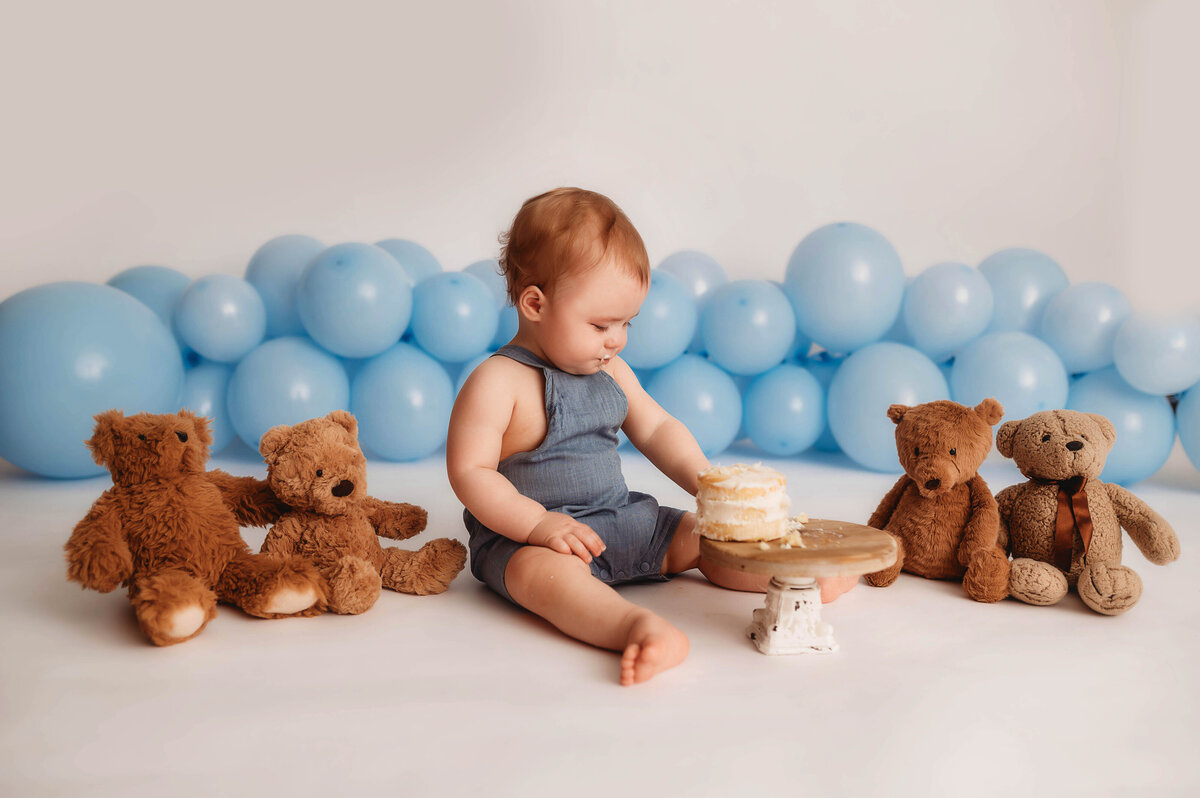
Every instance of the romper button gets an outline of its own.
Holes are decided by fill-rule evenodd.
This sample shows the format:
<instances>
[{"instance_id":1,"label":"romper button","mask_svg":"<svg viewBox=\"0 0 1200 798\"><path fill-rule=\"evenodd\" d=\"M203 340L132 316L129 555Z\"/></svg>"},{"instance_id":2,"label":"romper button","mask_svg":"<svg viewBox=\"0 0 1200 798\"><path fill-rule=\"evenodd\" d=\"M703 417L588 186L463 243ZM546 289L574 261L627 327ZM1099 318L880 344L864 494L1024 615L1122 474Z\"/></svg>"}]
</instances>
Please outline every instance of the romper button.
<instances>
[{"instance_id":1,"label":"romper button","mask_svg":"<svg viewBox=\"0 0 1200 798\"><path fill-rule=\"evenodd\" d=\"M600 569L600 575L602 579L608 579L610 575L608 571L604 569Z\"/></svg>"},{"instance_id":2,"label":"romper button","mask_svg":"<svg viewBox=\"0 0 1200 798\"><path fill-rule=\"evenodd\" d=\"M622 571L617 571L616 575L618 579L619 578L624 578L626 574Z\"/></svg>"},{"instance_id":3,"label":"romper button","mask_svg":"<svg viewBox=\"0 0 1200 798\"><path fill-rule=\"evenodd\" d=\"M640 568L643 572L647 572L648 571L650 567L648 563L644 562L640 564Z\"/></svg>"}]
</instances>

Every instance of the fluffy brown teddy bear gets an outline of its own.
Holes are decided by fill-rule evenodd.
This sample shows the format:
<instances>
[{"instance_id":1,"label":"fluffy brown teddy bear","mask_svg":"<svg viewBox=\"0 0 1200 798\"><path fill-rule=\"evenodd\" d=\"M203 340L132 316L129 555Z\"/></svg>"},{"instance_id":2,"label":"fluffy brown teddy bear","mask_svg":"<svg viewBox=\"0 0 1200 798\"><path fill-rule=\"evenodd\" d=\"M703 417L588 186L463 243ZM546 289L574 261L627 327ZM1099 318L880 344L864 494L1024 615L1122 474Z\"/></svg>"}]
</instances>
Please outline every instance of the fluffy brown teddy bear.
<instances>
[{"instance_id":1,"label":"fluffy brown teddy bear","mask_svg":"<svg viewBox=\"0 0 1200 798\"><path fill-rule=\"evenodd\" d=\"M260 451L268 465L268 482L279 498L294 508L277 521L263 542L262 551L300 555L312 561L328 581L328 609L341 614L358 614L372 607L384 587L403 593L423 595L444 592L465 564L466 550L460 542L444 538L432 540L417 551L381 547L377 535L393 539L408 539L425 528L426 510L411 504L386 502L367 495L366 461L357 440L357 422L350 413L341 410L292 426L273 426L260 440Z\"/></svg>"},{"instance_id":2,"label":"fluffy brown teddy bear","mask_svg":"<svg viewBox=\"0 0 1200 798\"><path fill-rule=\"evenodd\" d=\"M1171 526L1140 499L1119 485L1102 482L1099 478L1116 436L1112 423L1102 415L1066 410L1038 412L1023 420L1004 423L997 435L997 448L1004 456L1012 458L1029 481L1003 489L998 495L1001 524L1001 542L1013 555L1009 592L1028 604L1047 605L1059 602L1073 585L1086 606L1104 615L1118 615L1135 605L1143 591L1139 575L1121 564L1122 526L1150 562L1163 565L1179 558L1179 541Z\"/></svg>"},{"instance_id":3,"label":"fluffy brown teddy bear","mask_svg":"<svg viewBox=\"0 0 1200 798\"><path fill-rule=\"evenodd\" d=\"M893 584L901 570L927 578L962 580L965 593L975 601L994 602L1007 596L1008 560L998 545L998 507L985 481L976 472L992 448L992 427L1003 417L1003 409L995 399L988 398L973 409L950 401L937 401L911 407L892 404L887 415L897 425L895 435L900 461L906 472L882 500L867 525L889 532L897 540L898 556L894 566L864 577L868 584L881 587Z\"/></svg>"},{"instance_id":4,"label":"fluffy brown teddy bear","mask_svg":"<svg viewBox=\"0 0 1200 798\"><path fill-rule=\"evenodd\" d=\"M232 603L251 615L267 618L318 614L323 608L324 595L321 577L310 564L299 558L283 558L252 553L239 534L239 524L263 527L286 510L263 481L205 469L211 438L206 419L181 410L179 414L125 416L117 409L97 415L94 435L87 443L96 461L109 469L113 482L77 525L65 546L69 579L104 593L126 584L140 628L157 646L178 643L196 636L215 615L216 601Z\"/></svg>"}]
</instances>

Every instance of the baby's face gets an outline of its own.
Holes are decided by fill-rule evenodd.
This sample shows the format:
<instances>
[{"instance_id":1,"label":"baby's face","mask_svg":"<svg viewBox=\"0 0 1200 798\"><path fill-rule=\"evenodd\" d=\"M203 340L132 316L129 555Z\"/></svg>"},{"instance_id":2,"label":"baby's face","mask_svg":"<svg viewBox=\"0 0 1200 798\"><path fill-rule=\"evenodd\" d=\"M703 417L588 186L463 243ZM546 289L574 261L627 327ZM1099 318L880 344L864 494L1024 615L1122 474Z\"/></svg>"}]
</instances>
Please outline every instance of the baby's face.
<instances>
[{"instance_id":1,"label":"baby's face","mask_svg":"<svg viewBox=\"0 0 1200 798\"><path fill-rule=\"evenodd\" d=\"M556 285L553 295L548 297L542 324L537 327L538 342L552 363L561 370L580 375L596 373L625 347L629 325L646 298L648 287L614 263L607 260L591 270L565 278Z\"/></svg>"}]
</instances>

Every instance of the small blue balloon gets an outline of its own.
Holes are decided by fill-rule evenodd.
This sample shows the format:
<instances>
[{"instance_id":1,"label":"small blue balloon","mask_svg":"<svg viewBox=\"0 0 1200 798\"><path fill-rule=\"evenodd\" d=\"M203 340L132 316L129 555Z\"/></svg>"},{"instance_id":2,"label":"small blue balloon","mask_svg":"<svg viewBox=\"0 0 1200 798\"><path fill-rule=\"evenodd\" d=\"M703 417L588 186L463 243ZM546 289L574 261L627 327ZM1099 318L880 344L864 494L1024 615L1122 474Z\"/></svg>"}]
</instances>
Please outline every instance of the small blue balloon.
<instances>
[{"instance_id":1,"label":"small blue balloon","mask_svg":"<svg viewBox=\"0 0 1200 798\"><path fill-rule=\"evenodd\" d=\"M263 301L255 288L243 279L232 275L217 274L199 278L187 288L176 305L173 325L185 344L206 359L218 362L236 362L257 346L264 339L266 327L266 313Z\"/></svg>"},{"instance_id":2,"label":"small blue balloon","mask_svg":"<svg viewBox=\"0 0 1200 798\"><path fill-rule=\"evenodd\" d=\"M656 372L646 387L647 392L670 414L681 421L692 433L704 453L711 457L723 451L732 443L740 428L742 415L741 397L733 379L718 367L698 356L685 354Z\"/></svg>"},{"instance_id":3,"label":"small blue balloon","mask_svg":"<svg viewBox=\"0 0 1200 798\"><path fill-rule=\"evenodd\" d=\"M1119 329L1114 340L1113 352L1116 368L1127 382L1139 390L1152 394L1167 395L1186 390L1200 380L1200 315L1163 316L1142 312L1131 313Z\"/></svg>"},{"instance_id":4,"label":"small blue balloon","mask_svg":"<svg viewBox=\"0 0 1200 798\"><path fill-rule=\"evenodd\" d=\"M845 357L832 355L827 352L821 351L806 361L804 366L818 381L821 386L823 394L824 406L828 408L828 395L829 387L839 367L844 362ZM822 432L812 447L824 452L839 452L840 448L828 425L828 415L826 411L826 417Z\"/></svg>"},{"instance_id":5,"label":"small blue balloon","mask_svg":"<svg viewBox=\"0 0 1200 798\"><path fill-rule=\"evenodd\" d=\"M476 368L491 357L492 352L486 352L461 365L458 369L458 373L455 382L455 388L454 392L456 397L460 393L467 380Z\"/></svg>"},{"instance_id":6,"label":"small blue balloon","mask_svg":"<svg viewBox=\"0 0 1200 798\"><path fill-rule=\"evenodd\" d=\"M415 288L412 326L415 342L426 352L443 362L458 363L471 359L484 352L497 334L499 313L493 294L480 279L471 274L459 272L435 274L423 280Z\"/></svg>"},{"instance_id":7,"label":"small blue balloon","mask_svg":"<svg viewBox=\"0 0 1200 798\"><path fill-rule=\"evenodd\" d=\"M796 334L796 317L785 294L770 282L758 280L738 280L716 288L704 307L700 322L705 349L717 364L733 374L746 375L760 374L781 363L791 350Z\"/></svg>"},{"instance_id":8,"label":"small blue balloon","mask_svg":"<svg viewBox=\"0 0 1200 798\"><path fill-rule=\"evenodd\" d=\"M901 469L896 449L895 426L887 415L888 406L895 404L914 405L948 398L949 390L942 373L930 359L916 349L892 342L880 342L865 347L846 358L832 380L828 393L827 412L830 428L843 452L860 465L874 470L895 472Z\"/></svg>"},{"instance_id":9,"label":"small blue balloon","mask_svg":"<svg viewBox=\"0 0 1200 798\"><path fill-rule=\"evenodd\" d=\"M179 349L168 328L152 309L128 294L110 286L76 282L44 284L18 293L0 303L0 457L26 470L48 477L73 478L103 474L105 469L94 462L84 442L92 436L95 414L115 408L129 414L178 412L183 384L183 367Z\"/></svg>"},{"instance_id":10,"label":"small blue balloon","mask_svg":"<svg viewBox=\"0 0 1200 798\"><path fill-rule=\"evenodd\" d=\"M297 292L299 314L305 328L316 343L337 355L353 358L371 357L382 352L398 341L408 325L413 307L413 291L405 275L393 257L377 246L359 243L344 243L327 248L309 262L304 271Z\"/></svg>"},{"instance_id":11,"label":"small blue balloon","mask_svg":"<svg viewBox=\"0 0 1200 798\"><path fill-rule=\"evenodd\" d=\"M656 270L671 274L680 279L688 289L696 304L697 313L702 312L704 305L714 289L728 282L728 277L723 267L712 257L702 252L691 250L682 250L668 255L658 266ZM686 351L690 353L702 353L704 349L698 326Z\"/></svg>"},{"instance_id":12,"label":"small blue balloon","mask_svg":"<svg viewBox=\"0 0 1200 798\"><path fill-rule=\"evenodd\" d=\"M987 332L1008 331L1037 332L1045 306L1054 295L1068 286L1069 279L1059 264L1043 253L1029 248L1010 248L992 254L980 263L979 270L990 283L994 300L994 310Z\"/></svg>"},{"instance_id":13,"label":"small blue balloon","mask_svg":"<svg viewBox=\"0 0 1200 798\"><path fill-rule=\"evenodd\" d=\"M1045 306L1039 327L1039 336L1057 352L1069 374L1090 372L1112 365L1114 360L1114 341L1118 330L1132 311L1131 303L1120 290L1106 283L1086 282L1067 287L1053 296Z\"/></svg>"},{"instance_id":14,"label":"small blue balloon","mask_svg":"<svg viewBox=\"0 0 1200 798\"><path fill-rule=\"evenodd\" d=\"M936 363L943 362L984 332L991 320L994 302L990 283L979 271L965 264L948 262L933 265L915 277L907 287L901 313L905 329L911 337L914 346Z\"/></svg>"},{"instance_id":15,"label":"small blue balloon","mask_svg":"<svg viewBox=\"0 0 1200 798\"><path fill-rule=\"evenodd\" d=\"M818 345L831 352L849 353L881 338L893 325L900 311L905 285L905 277L899 256L885 237L871 228L860 224L843 222L818 228L802 240L789 259L784 282L787 295L794 308L799 328Z\"/></svg>"},{"instance_id":16,"label":"small blue balloon","mask_svg":"<svg viewBox=\"0 0 1200 798\"><path fill-rule=\"evenodd\" d=\"M501 306L508 304L507 287L506 280L502 273L497 259L492 258L474 262L465 267L463 271L474 275L487 285Z\"/></svg>"},{"instance_id":17,"label":"small blue balloon","mask_svg":"<svg viewBox=\"0 0 1200 798\"><path fill-rule=\"evenodd\" d=\"M390 253L400 265L414 287L427 277L443 272L443 268L437 259L428 249L417 243L409 240L396 238L381 240L375 244Z\"/></svg>"},{"instance_id":18,"label":"small blue balloon","mask_svg":"<svg viewBox=\"0 0 1200 798\"><path fill-rule=\"evenodd\" d=\"M359 440L366 449L388 460L399 461L417 460L434 452L445 442L454 392L449 375L440 364L414 346L399 343L366 363L353 382L351 393L351 410L359 423Z\"/></svg>"},{"instance_id":19,"label":"small blue balloon","mask_svg":"<svg viewBox=\"0 0 1200 798\"><path fill-rule=\"evenodd\" d=\"M1176 408L1176 418L1179 437L1185 452L1194 467L1200 470L1200 383L1191 388L1184 394Z\"/></svg>"},{"instance_id":20,"label":"small blue balloon","mask_svg":"<svg viewBox=\"0 0 1200 798\"><path fill-rule=\"evenodd\" d=\"M823 388L816 378L802 367L789 364L782 364L755 378L744 393L743 402L744 425L749 438L760 448L772 455L785 456L799 453L811 447L824 431L826 424Z\"/></svg>"},{"instance_id":21,"label":"small blue balloon","mask_svg":"<svg viewBox=\"0 0 1200 798\"><path fill-rule=\"evenodd\" d=\"M1068 395L1068 376L1057 354L1045 343L1022 331L990 332L972 342L957 355L952 369L950 385L953 401L972 407L987 397L994 397L1004 406L1006 420L1021 419L1040 411L1065 407Z\"/></svg>"},{"instance_id":22,"label":"small blue balloon","mask_svg":"<svg viewBox=\"0 0 1200 798\"><path fill-rule=\"evenodd\" d=\"M1067 409L1103 415L1111 421L1116 431L1116 438L1100 477L1106 481L1129 485L1150 476L1159 470L1169 457L1175 438L1175 416L1170 403L1164 396L1146 394L1128 385L1112 367L1083 375L1070 386Z\"/></svg>"},{"instance_id":23,"label":"small blue balloon","mask_svg":"<svg viewBox=\"0 0 1200 798\"><path fill-rule=\"evenodd\" d=\"M133 296L155 312L166 326L171 326L176 304L192 281L188 276L176 270L161 266L146 265L130 268L119 273L108 280L107 284Z\"/></svg>"},{"instance_id":24,"label":"small blue balloon","mask_svg":"<svg viewBox=\"0 0 1200 798\"><path fill-rule=\"evenodd\" d=\"M511 341L518 332L519 324L518 311L510 304L505 304L499 308L499 316L496 334L488 345L488 349L493 350L497 349Z\"/></svg>"},{"instance_id":25,"label":"small blue balloon","mask_svg":"<svg viewBox=\"0 0 1200 798\"><path fill-rule=\"evenodd\" d=\"M205 361L185 372L182 406L195 413L208 418L213 441L210 451L215 454L227 447L236 435L228 414L228 386L233 370L231 365Z\"/></svg>"},{"instance_id":26,"label":"small blue balloon","mask_svg":"<svg viewBox=\"0 0 1200 798\"><path fill-rule=\"evenodd\" d=\"M671 273L654 269L646 298L629 329L626 345L620 356L633 368L658 368L666 365L684 353L696 332L698 317L695 301L686 285Z\"/></svg>"},{"instance_id":27,"label":"small blue balloon","mask_svg":"<svg viewBox=\"0 0 1200 798\"><path fill-rule=\"evenodd\" d=\"M259 292L266 310L266 336L272 337L303 335L305 331L298 312L297 292L303 272L308 263L326 248L323 243L312 237L296 234L288 234L271 239L258 248L248 263L244 278Z\"/></svg>"},{"instance_id":28,"label":"small blue balloon","mask_svg":"<svg viewBox=\"0 0 1200 798\"><path fill-rule=\"evenodd\" d=\"M326 415L336 409L348 409L350 402L349 383L346 372L338 359L303 337L282 337L264 342L238 363L230 379L228 391L228 410L231 422L239 438L256 451L262 435L273 426L284 424L293 425L308 419Z\"/></svg>"}]
</instances>

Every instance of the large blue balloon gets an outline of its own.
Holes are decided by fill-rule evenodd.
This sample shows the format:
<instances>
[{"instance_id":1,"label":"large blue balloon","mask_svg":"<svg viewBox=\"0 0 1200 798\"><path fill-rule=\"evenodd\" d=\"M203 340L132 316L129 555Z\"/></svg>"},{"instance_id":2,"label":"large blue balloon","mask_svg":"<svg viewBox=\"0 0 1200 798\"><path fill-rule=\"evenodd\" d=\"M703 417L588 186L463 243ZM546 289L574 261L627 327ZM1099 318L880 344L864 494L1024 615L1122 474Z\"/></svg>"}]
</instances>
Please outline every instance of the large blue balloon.
<instances>
[{"instance_id":1,"label":"large blue balloon","mask_svg":"<svg viewBox=\"0 0 1200 798\"><path fill-rule=\"evenodd\" d=\"M892 342L881 342L861 349L848 357L837 371L830 386L826 408L830 427L841 449L854 461L870 469L893 472L901 470L896 448L894 423L886 415L891 404L913 405L948 398L949 390L941 371L928 357L913 348Z\"/></svg>"},{"instance_id":2,"label":"large blue balloon","mask_svg":"<svg viewBox=\"0 0 1200 798\"><path fill-rule=\"evenodd\" d=\"M243 279L232 275L215 274L198 279L185 290L175 308L174 327L185 344L208 360L231 363L238 361L263 340L266 328L266 313L263 301L255 288Z\"/></svg>"},{"instance_id":3,"label":"large blue balloon","mask_svg":"<svg viewBox=\"0 0 1200 798\"><path fill-rule=\"evenodd\" d=\"M1187 391L1183 396L1176 408L1176 418L1180 440L1187 455L1194 467L1200 470L1200 383Z\"/></svg>"},{"instance_id":4,"label":"large blue balloon","mask_svg":"<svg viewBox=\"0 0 1200 798\"><path fill-rule=\"evenodd\" d=\"M1068 395L1068 376L1057 354L1045 343L1024 332L1009 331L988 333L971 343L957 355L951 373L950 387L954 401L971 407L988 397L995 397L1003 406L1007 420L1021 419L1040 411L1065 407Z\"/></svg>"},{"instance_id":5,"label":"large blue balloon","mask_svg":"<svg viewBox=\"0 0 1200 798\"><path fill-rule=\"evenodd\" d=\"M822 388L824 404L826 408L826 417L822 432L813 445L816 450L827 452L837 452L841 449L828 426L828 390L838 369L844 361L846 357L833 355L822 351L811 357L804 363L804 367L817 379Z\"/></svg>"},{"instance_id":6,"label":"large blue balloon","mask_svg":"<svg viewBox=\"0 0 1200 798\"><path fill-rule=\"evenodd\" d=\"M228 411L228 386L233 370L231 365L205 361L185 372L182 406L197 414L208 418L213 441L210 451L215 454L227 447L236 435Z\"/></svg>"},{"instance_id":7,"label":"large blue balloon","mask_svg":"<svg viewBox=\"0 0 1200 798\"><path fill-rule=\"evenodd\" d=\"M1108 284L1099 282L1085 282L1067 287L1053 296L1046 304L1039 327L1039 336L1056 351L1070 375L1093 371L1112 365L1114 358L1114 341L1118 330L1132 311L1131 303L1120 290Z\"/></svg>"},{"instance_id":8,"label":"large blue balloon","mask_svg":"<svg viewBox=\"0 0 1200 798\"><path fill-rule=\"evenodd\" d=\"M1071 385L1067 405L1069 409L1103 415L1111 421L1116 431L1116 440L1107 458L1101 477L1106 481L1128 485L1150 476L1159 470L1169 457L1175 438L1175 416L1169 401L1164 397L1141 392L1126 383L1112 367L1083 375Z\"/></svg>"},{"instance_id":9,"label":"large blue balloon","mask_svg":"<svg viewBox=\"0 0 1200 798\"><path fill-rule=\"evenodd\" d=\"M660 368L684 353L696 332L698 318L696 303L687 286L671 273L653 270L648 293L637 317L633 320L628 333L627 343L620 356L633 368Z\"/></svg>"},{"instance_id":10,"label":"large blue balloon","mask_svg":"<svg viewBox=\"0 0 1200 798\"><path fill-rule=\"evenodd\" d=\"M816 378L802 367L789 364L782 364L755 378L743 396L743 415L746 432L752 441L764 451L777 456L792 455L808 449L820 437L826 426L823 388Z\"/></svg>"},{"instance_id":11,"label":"large blue balloon","mask_svg":"<svg viewBox=\"0 0 1200 798\"><path fill-rule=\"evenodd\" d=\"M431 252L420 244L409 240L395 238L378 241L375 245L389 252L401 266L414 287L427 277L443 272L441 264Z\"/></svg>"},{"instance_id":12,"label":"large blue balloon","mask_svg":"<svg viewBox=\"0 0 1200 798\"><path fill-rule=\"evenodd\" d=\"M499 316L496 334L488 346L488 350L495 350L506 344L514 338L519 328L519 317L516 308L510 304L503 304L499 310Z\"/></svg>"},{"instance_id":13,"label":"large blue balloon","mask_svg":"<svg viewBox=\"0 0 1200 798\"><path fill-rule=\"evenodd\" d=\"M1058 263L1043 253L1029 248L1010 248L992 254L980 263L979 270L991 284L994 301L993 317L986 331L1020 331L1036 334L1046 304L1056 294L1068 286L1070 280Z\"/></svg>"},{"instance_id":14,"label":"large blue balloon","mask_svg":"<svg viewBox=\"0 0 1200 798\"><path fill-rule=\"evenodd\" d=\"M360 441L366 449L388 460L405 461L420 459L434 452L445 442L454 393L450 378L441 365L413 345L400 343L367 362L355 378L351 392L351 411L358 420Z\"/></svg>"},{"instance_id":15,"label":"large blue balloon","mask_svg":"<svg viewBox=\"0 0 1200 798\"><path fill-rule=\"evenodd\" d=\"M321 349L308 339L297 337L284 337L266 341L239 362L230 379L228 391L228 409L233 426L239 438L256 450L262 435L273 426L284 424L292 425L340 409L349 409L350 398L349 383L345 369L336 357Z\"/></svg>"},{"instance_id":16,"label":"large blue balloon","mask_svg":"<svg viewBox=\"0 0 1200 798\"><path fill-rule=\"evenodd\" d=\"M936 363L943 362L984 332L991 320L994 302L989 282L979 271L965 264L947 262L931 266L913 279L906 289L902 309L903 328L911 338L914 346Z\"/></svg>"},{"instance_id":17,"label":"large blue balloon","mask_svg":"<svg viewBox=\"0 0 1200 798\"><path fill-rule=\"evenodd\" d=\"M670 414L681 421L691 432L705 454L711 457L723 451L732 443L740 428L742 415L741 397L733 378L716 366L700 357L686 354L656 372L646 387L647 392Z\"/></svg>"},{"instance_id":18,"label":"large blue balloon","mask_svg":"<svg viewBox=\"0 0 1200 798\"><path fill-rule=\"evenodd\" d=\"M469 265L462 270L477 277L486 284L496 298L499 312L499 319L496 332L488 347L490 349L496 349L508 343L517 333L519 324L518 312L508 301L506 281L499 269L499 262L495 259L485 259Z\"/></svg>"},{"instance_id":19,"label":"large blue balloon","mask_svg":"<svg viewBox=\"0 0 1200 798\"><path fill-rule=\"evenodd\" d=\"M798 325L805 334L826 350L841 353L851 352L880 339L892 326L900 311L905 285L905 277L899 256L886 238L871 228L857 223L841 222L818 228L802 240L789 259L784 282L787 295L795 309Z\"/></svg>"},{"instance_id":20,"label":"large blue balloon","mask_svg":"<svg viewBox=\"0 0 1200 798\"><path fill-rule=\"evenodd\" d=\"M41 285L13 295L0 304L0 456L23 469L45 476L65 478L85 477L105 473L93 460L83 442L92 436L95 414L115 408L127 413L146 412L155 413L178 412L183 384L183 366L177 342L155 312L132 296L110 286L71 282Z\"/></svg>"},{"instance_id":21,"label":"large blue balloon","mask_svg":"<svg viewBox=\"0 0 1200 798\"><path fill-rule=\"evenodd\" d=\"M305 331L298 312L297 292L303 272L308 263L325 249L325 245L316 239L305 235L289 234L271 239L258 248L248 263L244 278L259 292L263 300L267 316L266 336L273 337L303 335Z\"/></svg>"},{"instance_id":22,"label":"large blue balloon","mask_svg":"<svg viewBox=\"0 0 1200 798\"><path fill-rule=\"evenodd\" d=\"M176 304L192 281L188 276L176 270L161 266L139 266L124 270L108 280L107 284L133 296L155 312L166 326L171 327Z\"/></svg>"},{"instance_id":23,"label":"large blue balloon","mask_svg":"<svg viewBox=\"0 0 1200 798\"><path fill-rule=\"evenodd\" d=\"M1148 393L1166 395L1183 391L1200 381L1200 315L1187 315L1162 317L1152 313L1136 312L1130 315L1120 327L1114 340L1114 362L1122 377L1135 388Z\"/></svg>"},{"instance_id":24,"label":"large blue balloon","mask_svg":"<svg viewBox=\"0 0 1200 798\"><path fill-rule=\"evenodd\" d=\"M686 285L696 304L697 314L701 312L708 298L714 289L728 282L728 277L723 267L712 257L702 252L691 250L681 250L668 255L658 266L657 270L674 275ZM687 350L691 353L700 353L704 351L698 323L697 328Z\"/></svg>"},{"instance_id":25,"label":"large blue balloon","mask_svg":"<svg viewBox=\"0 0 1200 798\"><path fill-rule=\"evenodd\" d=\"M427 277L418 284L415 290L412 329L415 341L423 350L444 363L458 363L471 359L484 352L497 334L499 313L493 294L483 282L472 274L460 272L448 272Z\"/></svg>"},{"instance_id":26,"label":"large blue balloon","mask_svg":"<svg viewBox=\"0 0 1200 798\"><path fill-rule=\"evenodd\" d=\"M705 349L716 363L733 374L754 375L762 373L782 362L791 350L796 334L797 324L791 305L783 292L770 282L758 280L739 280L721 286L713 291L701 314L701 333Z\"/></svg>"},{"instance_id":27,"label":"large blue balloon","mask_svg":"<svg viewBox=\"0 0 1200 798\"><path fill-rule=\"evenodd\" d=\"M324 348L338 355L353 358L366 358L381 353L399 340L408 325L413 305L413 291L408 279L393 257L379 247L360 243L344 243L327 248L309 262L302 275L297 294L299 315L309 335Z\"/></svg>"}]
</instances>

